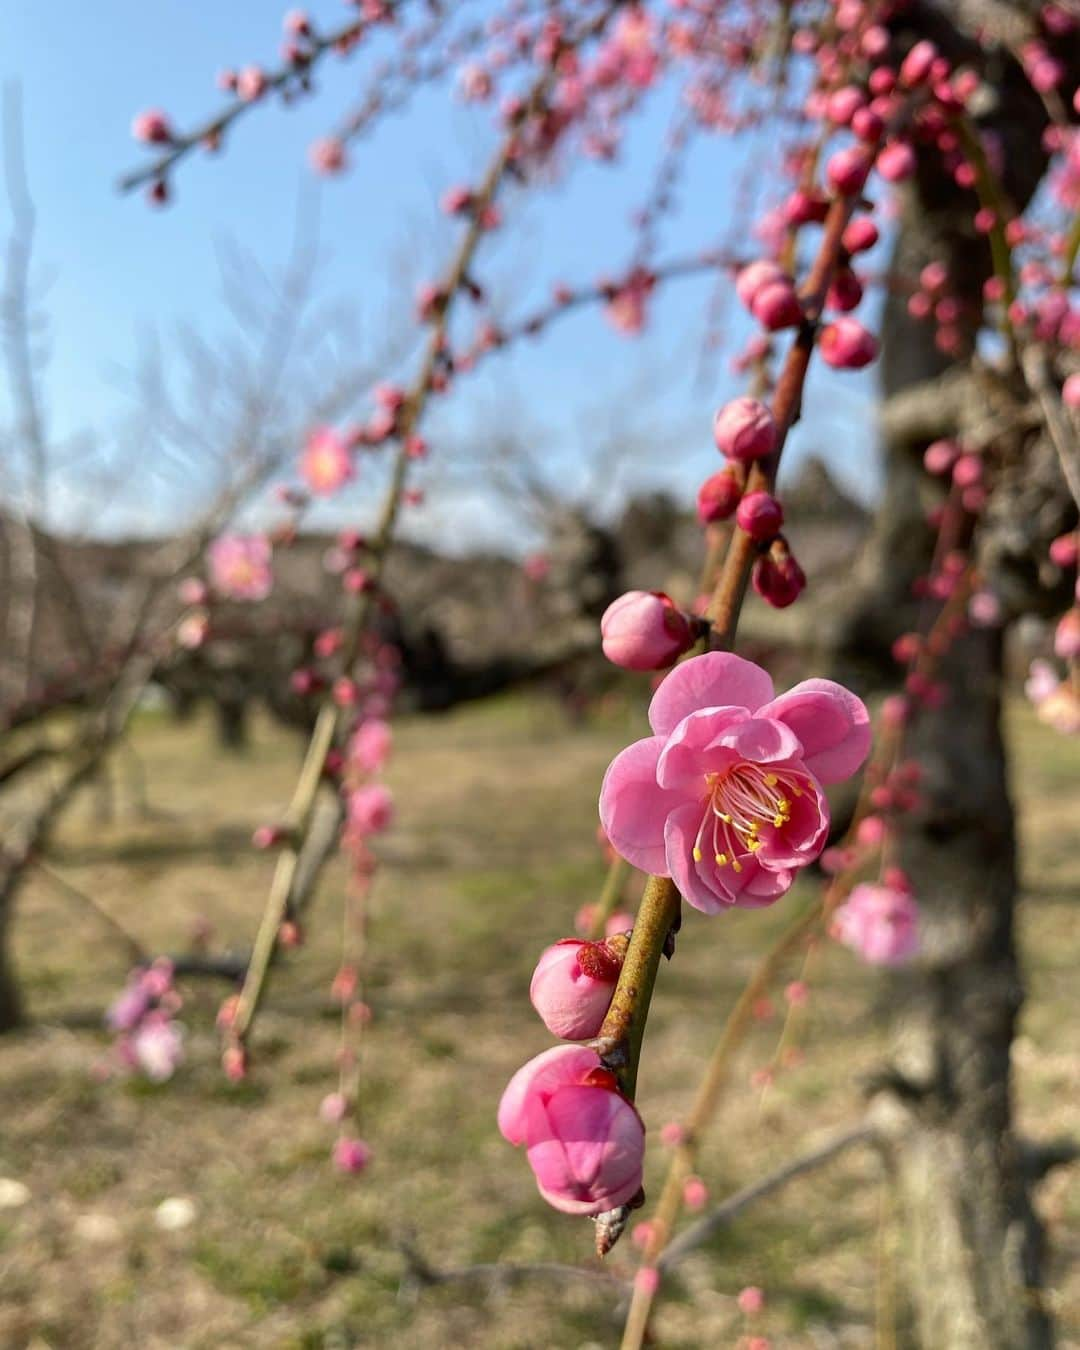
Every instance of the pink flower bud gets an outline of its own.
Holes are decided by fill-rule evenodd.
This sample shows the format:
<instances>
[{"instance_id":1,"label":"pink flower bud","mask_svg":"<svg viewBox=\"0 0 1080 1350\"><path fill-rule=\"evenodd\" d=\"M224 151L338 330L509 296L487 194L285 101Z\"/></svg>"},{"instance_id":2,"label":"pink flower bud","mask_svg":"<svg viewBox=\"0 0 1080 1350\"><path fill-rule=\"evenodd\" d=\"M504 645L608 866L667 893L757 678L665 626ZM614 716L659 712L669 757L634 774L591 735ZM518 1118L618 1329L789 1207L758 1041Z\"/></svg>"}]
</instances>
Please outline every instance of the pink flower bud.
<instances>
[{"instance_id":1,"label":"pink flower bud","mask_svg":"<svg viewBox=\"0 0 1080 1350\"><path fill-rule=\"evenodd\" d=\"M555 1208L570 1214L595 1215L629 1202L641 1187L645 1129L633 1105L618 1092L614 1075L602 1068L595 1051L572 1046L558 1046L532 1059L514 1075L499 1104L498 1121L500 1132L512 1145L524 1145L542 1197Z\"/></svg>"},{"instance_id":2,"label":"pink flower bud","mask_svg":"<svg viewBox=\"0 0 1080 1350\"><path fill-rule=\"evenodd\" d=\"M846 126L850 124L855 113L864 105L866 100L862 90L855 86L847 85L828 96L827 111L829 120L838 126Z\"/></svg>"},{"instance_id":3,"label":"pink flower bud","mask_svg":"<svg viewBox=\"0 0 1080 1350\"><path fill-rule=\"evenodd\" d=\"M783 209L784 216L789 224L796 226L812 223L822 223L828 211L828 200L822 197L800 188L788 197Z\"/></svg>"},{"instance_id":4,"label":"pink flower bud","mask_svg":"<svg viewBox=\"0 0 1080 1350\"><path fill-rule=\"evenodd\" d=\"M1080 656L1080 609L1074 608L1066 612L1059 621L1055 631L1054 644L1055 654L1062 660L1071 661Z\"/></svg>"},{"instance_id":5,"label":"pink flower bud","mask_svg":"<svg viewBox=\"0 0 1080 1350\"><path fill-rule=\"evenodd\" d=\"M809 988L805 981L796 980L788 983L784 990L785 999L790 1007L803 1007L809 1002Z\"/></svg>"},{"instance_id":6,"label":"pink flower bud","mask_svg":"<svg viewBox=\"0 0 1080 1350\"><path fill-rule=\"evenodd\" d=\"M653 1266L642 1266L636 1272L634 1278L634 1286L635 1290L650 1298L654 1296L660 1288L661 1278L659 1270Z\"/></svg>"},{"instance_id":7,"label":"pink flower bud","mask_svg":"<svg viewBox=\"0 0 1080 1350\"><path fill-rule=\"evenodd\" d=\"M686 1141L686 1132L682 1124L677 1121L669 1121L662 1126L660 1132L661 1142L668 1147L677 1147Z\"/></svg>"},{"instance_id":8,"label":"pink flower bud","mask_svg":"<svg viewBox=\"0 0 1080 1350\"><path fill-rule=\"evenodd\" d=\"M938 56L937 48L931 41L922 41L915 44L902 62L899 73L901 82L910 88L922 83L930 76L932 68Z\"/></svg>"},{"instance_id":9,"label":"pink flower bud","mask_svg":"<svg viewBox=\"0 0 1080 1350\"><path fill-rule=\"evenodd\" d=\"M822 358L829 366L839 369L858 369L867 365L875 359L878 353L878 342L858 321L848 317L842 317L829 324L822 330L819 341L819 348Z\"/></svg>"},{"instance_id":10,"label":"pink flower bud","mask_svg":"<svg viewBox=\"0 0 1080 1350\"><path fill-rule=\"evenodd\" d=\"M748 309L752 308L755 296L764 286L775 282L788 280L779 265L774 262L766 260L760 260L746 266L740 270L736 279L736 292L740 300Z\"/></svg>"},{"instance_id":11,"label":"pink flower bud","mask_svg":"<svg viewBox=\"0 0 1080 1350\"><path fill-rule=\"evenodd\" d=\"M891 729L898 729L904 726L908 720L909 710L908 700L901 695L889 695L882 701L881 710L881 716L883 724Z\"/></svg>"},{"instance_id":12,"label":"pink flower bud","mask_svg":"<svg viewBox=\"0 0 1080 1350\"><path fill-rule=\"evenodd\" d=\"M750 579L757 594L773 607L780 608L790 607L806 587L805 574L781 537L774 541L767 555L756 560Z\"/></svg>"},{"instance_id":13,"label":"pink flower bud","mask_svg":"<svg viewBox=\"0 0 1080 1350\"><path fill-rule=\"evenodd\" d=\"M874 248L879 239L879 231L873 221L868 216L861 216L852 220L845 229L842 238L843 245L849 254L854 254Z\"/></svg>"},{"instance_id":14,"label":"pink flower bud","mask_svg":"<svg viewBox=\"0 0 1080 1350\"><path fill-rule=\"evenodd\" d=\"M277 825L264 824L257 827L252 836L252 844L256 849L265 850L275 847L285 839L287 831L281 826Z\"/></svg>"},{"instance_id":15,"label":"pink flower bud","mask_svg":"<svg viewBox=\"0 0 1080 1350\"><path fill-rule=\"evenodd\" d=\"M895 141L890 143L879 152L876 162L876 170L888 182L898 182L908 179L914 174L916 166L916 157L911 145L902 141Z\"/></svg>"},{"instance_id":16,"label":"pink flower bud","mask_svg":"<svg viewBox=\"0 0 1080 1350\"><path fill-rule=\"evenodd\" d=\"M872 848L879 847L884 841L886 834L885 823L880 816L868 815L861 820L857 826L855 835L857 842L865 847Z\"/></svg>"},{"instance_id":17,"label":"pink flower bud","mask_svg":"<svg viewBox=\"0 0 1080 1350\"><path fill-rule=\"evenodd\" d=\"M385 831L393 819L393 799L389 790L380 784L370 784L349 794L346 803L348 829L363 837Z\"/></svg>"},{"instance_id":18,"label":"pink flower bud","mask_svg":"<svg viewBox=\"0 0 1080 1350\"><path fill-rule=\"evenodd\" d=\"M607 919L603 927L603 937L615 937L621 933L628 933L633 926L633 914L628 910L618 910Z\"/></svg>"},{"instance_id":19,"label":"pink flower bud","mask_svg":"<svg viewBox=\"0 0 1080 1350\"><path fill-rule=\"evenodd\" d=\"M868 107L861 107L853 116L851 123L852 132L862 141L869 143L876 143L884 133L885 123L881 115L873 109Z\"/></svg>"},{"instance_id":20,"label":"pink flower bud","mask_svg":"<svg viewBox=\"0 0 1080 1350\"><path fill-rule=\"evenodd\" d=\"M1067 407L1076 410L1080 410L1080 371L1068 376L1064 382L1062 390L1062 400Z\"/></svg>"},{"instance_id":21,"label":"pink flower bud","mask_svg":"<svg viewBox=\"0 0 1080 1350\"><path fill-rule=\"evenodd\" d=\"M961 452L959 445L951 440L943 439L932 442L924 452L923 461L925 469L930 473L939 476L948 473L960 456Z\"/></svg>"},{"instance_id":22,"label":"pink flower bud","mask_svg":"<svg viewBox=\"0 0 1080 1350\"><path fill-rule=\"evenodd\" d=\"M839 268L835 273L827 294L827 307L846 313L857 308L863 297L863 286L851 268Z\"/></svg>"},{"instance_id":23,"label":"pink flower bud","mask_svg":"<svg viewBox=\"0 0 1080 1350\"><path fill-rule=\"evenodd\" d=\"M381 769L389 756L392 744L392 732L388 723L378 718L368 718L363 721L353 734L348 743L348 761L363 773L373 773Z\"/></svg>"},{"instance_id":24,"label":"pink flower bud","mask_svg":"<svg viewBox=\"0 0 1080 1350\"><path fill-rule=\"evenodd\" d=\"M363 1140L356 1138L341 1137L335 1143L332 1154L334 1166L340 1171L347 1174L357 1174L366 1169L372 1159L372 1150Z\"/></svg>"},{"instance_id":25,"label":"pink flower bud","mask_svg":"<svg viewBox=\"0 0 1080 1350\"><path fill-rule=\"evenodd\" d=\"M783 511L779 502L769 493L762 491L755 491L745 495L740 502L736 512L736 524L756 541L763 542L775 537L783 525Z\"/></svg>"},{"instance_id":26,"label":"pink flower bud","mask_svg":"<svg viewBox=\"0 0 1080 1350\"><path fill-rule=\"evenodd\" d=\"M961 455L956 461L953 467L953 480L961 489L974 486L981 482L983 474L983 463L980 456L971 453Z\"/></svg>"},{"instance_id":27,"label":"pink flower bud","mask_svg":"<svg viewBox=\"0 0 1080 1350\"><path fill-rule=\"evenodd\" d=\"M319 1107L319 1118L326 1123L335 1124L344 1119L348 1111L348 1102L341 1092L332 1092L323 1097Z\"/></svg>"},{"instance_id":28,"label":"pink flower bud","mask_svg":"<svg viewBox=\"0 0 1080 1350\"><path fill-rule=\"evenodd\" d=\"M699 488L697 499L697 512L699 520L702 524L709 524L716 521L729 518L734 512L742 495L742 489L736 475L730 467L711 475Z\"/></svg>"},{"instance_id":29,"label":"pink flower bud","mask_svg":"<svg viewBox=\"0 0 1080 1350\"><path fill-rule=\"evenodd\" d=\"M185 605L201 605L207 602L209 595L208 587L204 581L197 577L186 577L179 583L177 592L180 602Z\"/></svg>"},{"instance_id":30,"label":"pink flower bud","mask_svg":"<svg viewBox=\"0 0 1080 1350\"><path fill-rule=\"evenodd\" d=\"M530 998L541 1019L552 1034L567 1040L585 1040L597 1035L609 1007L622 964L621 943L586 942L571 937L556 943L542 954L534 972L530 986Z\"/></svg>"},{"instance_id":31,"label":"pink flower bud","mask_svg":"<svg viewBox=\"0 0 1080 1350\"><path fill-rule=\"evenodd\" d=\"M1070 531L1055 538L1049 546L1049 557L1059 568L1068 569L1076 567L1080 550L1076 531Z\"/></svg>"},{"instance_id":32,"label":"pink flower bud","mask_svg":"<svg viewBox=\"0 0 1080 1350\"><path fill-rule=\"evenodd\" d=\"M741 1290L736 1299L737 1304L741 1312L746 1316L756 1316L763 1310L765 1302L763 1291L758 1286L747 1286Z\"/></svg>"},{"instance_id":33,"label":"pink flower bud","mask_svg":"<svg viewBox=\"0 0 1080 1350\"><path fill-rule=\"evenodd\" d=\"M776 427L771 413L765 405L753 398L739 397L728 403L715 414L713 426L714 439L717 447L727 458L745 463L764 457L774 450L776 442Z\"/></svg>"},{"instance_id":34,"label":"pink flower bud","mask_svg":"<svg viewBox=\"0 0 1080 1350\"><path fill-rule=\"evenodd\" d=\"M687 1210L693 1212L702 1210L708 1202L708 1189L704 1181L699 1176L690 1176L683 1182L683 1203Z\"/></svg>"},{"instance_id":35,"label":"pink flower bud","mask_svg":"<svg viewBox=\"0 0 1080 1350\"><path fill-rule=\"evenodd\" d=\"M860 146L854 146L835 152L829 159L826 166L826 179L835 192L843 196L853 196L861 192L869 173L871 160L864 148Z\"/></svg>"},{"instance_id":36,"label":"pink flower bud","mask_svg":"<svg viewBox=\"0 0 1080 1350\"><path fill-rule=\"evenodd\" d=\"M755 294L750 308L753 315L768 331L773 332L797 326L803 321L803 310L793 283L785 277L763 285Z\"/></svg>"},{"instance_id":37,"label":"pink flower bud","mask_svg":"<svg viewBox=\"0 0 1080 1350\"><path fill-rule=\"evenodd\" d=\"M602 647L606 657L615 664L631 670L653 670L665 668L693 644L695 637L693 624L663 592L629 591L608 606L601 620Z\"/></svg>"},{"instance_id":38,"label":"pink flower bud","mask_svg":"<svg viewBox=\"0 0 1080 1350\"><path fill-rule=\"evenodd\" d=\"M221 1064L226 1077L231 1082L241 1082L246 1078L248 1065L246 1051L242 1045L236 1044L230 1044L223 1050Z\"/></svg>"},{"instance_id":39,"label":"pink flower bud","mask_svg":"<svg viewBox=\"0 0 1080 1350\"><path fill-rule=\"evenodd\" d=\"M237 74L236 85L236 93L243 101L250 102L255 101L260 98L267 88L267 77L260 67L252 65L245 68Z\"/></svg>"},{"instance_id":40,"label":"pink flower bud","mask_svg":"<svg viewBox=\"0 0 1080 1350\"><path fill-rule=\"evenodd\" d=\"M318 139L311 144L308 151L309 163L316 172L326 176L331 176L340 173L345 169L347 160L344 142L338 137L329 136Z\"/></svg>"},{"instance_id":41,"label":"pink flower bud","mask_svg":"<svg viewBox=\"0 0 1080 1350\"><path fill-rule=\"evenodd\" d=\"M166 114L159 109L150 109L136 115L132 122L131 133L134 139L149 144L170 144L174 139L171 125Z\"/></svg>"}]
</instances>

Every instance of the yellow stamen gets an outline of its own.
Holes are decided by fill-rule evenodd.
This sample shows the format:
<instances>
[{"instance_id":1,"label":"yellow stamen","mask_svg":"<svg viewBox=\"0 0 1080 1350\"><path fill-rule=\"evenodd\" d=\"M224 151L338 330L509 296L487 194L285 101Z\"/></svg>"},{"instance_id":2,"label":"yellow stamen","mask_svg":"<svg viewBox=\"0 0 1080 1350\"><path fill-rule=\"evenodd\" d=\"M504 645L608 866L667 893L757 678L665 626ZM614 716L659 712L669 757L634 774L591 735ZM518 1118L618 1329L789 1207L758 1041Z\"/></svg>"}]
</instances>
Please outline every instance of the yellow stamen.
<instances>
[{"instance_id":1,"label":"yellow stamen","mask_svg":"<svg viewBox=\"0 0 1080 1350\"><path fill-rule=\"evenodd\" d=\"M695 846L693 849L693 858L695 862L700 862L702 858L702 853L699 847Z\"/></svg>"}]
</instances>

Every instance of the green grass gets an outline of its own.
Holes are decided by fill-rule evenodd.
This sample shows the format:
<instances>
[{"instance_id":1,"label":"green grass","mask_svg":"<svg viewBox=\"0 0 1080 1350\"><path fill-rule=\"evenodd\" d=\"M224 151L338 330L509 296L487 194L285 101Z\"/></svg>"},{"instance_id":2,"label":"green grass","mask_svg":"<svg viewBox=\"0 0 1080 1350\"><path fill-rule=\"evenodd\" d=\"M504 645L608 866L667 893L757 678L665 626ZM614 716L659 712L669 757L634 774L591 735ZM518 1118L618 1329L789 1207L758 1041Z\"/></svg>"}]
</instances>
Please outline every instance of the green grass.
<instances>
[{"instance_id":1,"label":"green grass","mask_svg":"<svg viewBox=\"0 0 1080 1350\"><path fill-rule=\"evenodd\" d=\"M524 1160L498 1137L493 1116L504 1083L523 1060L551 1043L526 999L538 949L570 930L575 909L597 895L605 871L594 840L597 784L612 754L643 728L638 704L614 699L586 728L570 730L553 702L510 695L433 719L404 718L390 775L400 806L373 896L367 995L375 1013L363 1051L363 1128L376 1162L358 1179L335 1175L317 1103L334 1085L339 1015L327 992L339 959L343 870L331 865L307 925L307 942L276 970L256 1033L252 1078L235 1086L221 1076L213 1019L224 985L187 984L188 1063L165 1087L93 1075L109 1044L97 1017L125 980L126 958L98 919L34 878L21 901L15 953L37 1025L0 1046L0 1173L28 1184L32 1202L0 1216L0 1346L261 1347L572 1350L618 1343L610 1293L600 1285L532 1279L505 1291L473 1282L418 1289L408 1274L407 1244L440 1270L483 1262L588 1262L592 1227L553 1213L540 1202ZM263 906L272 861L246 846L253 826L278 814L298 764L298 741L260 721L249 755L222 756L205 720L179 727L156 714L139 718L135 743L147 773L151 806L170 814L100 824L84 806L59 832L54 865L156 950L183 949L196 918L210 918L219 948L247 946ZM777 1347L872 1346L881 1181L872 1155L854 1153L762 1202L682 1266L666 1287L655 1329L664 1347L733 1346L744 1328L733 1297L748 1282L764 1285L770 1303L761 1327ZM1080 1132L1080 1076L1075 1033L1080 745L1055 737L1020 706L1009 710L1024 848L1021 929L1029 992L1015 1055L1022 1128L1039 1137ZM859 1079L878 1062L887 1036L880 980L834 948L815 967L802 1064L786 1070L763 1098L750 1079L774 1054L778 1019L754 1025L699 1168L716 1199L761 1175L860 1111ZM662 971L641 1077L641 1108L651 1131L684 1112L716 1030L764 947L814 891L811 881L776 907L726 922L688 913L674 962ZM1080 1296L1080 1200L1067 1172L1050 1177L1041 1200L1055 1250L1054 1297L1068 1324ZM196 1202L192 1227L167 1234L154 1225L154 1207L176 1194ZM655 1197L667 1159L658 1141L650 1149L645 1183ZM625 1242L610 1259L614 1271L630 1274L634 1252Z\"/></svg>"}]
</instances>

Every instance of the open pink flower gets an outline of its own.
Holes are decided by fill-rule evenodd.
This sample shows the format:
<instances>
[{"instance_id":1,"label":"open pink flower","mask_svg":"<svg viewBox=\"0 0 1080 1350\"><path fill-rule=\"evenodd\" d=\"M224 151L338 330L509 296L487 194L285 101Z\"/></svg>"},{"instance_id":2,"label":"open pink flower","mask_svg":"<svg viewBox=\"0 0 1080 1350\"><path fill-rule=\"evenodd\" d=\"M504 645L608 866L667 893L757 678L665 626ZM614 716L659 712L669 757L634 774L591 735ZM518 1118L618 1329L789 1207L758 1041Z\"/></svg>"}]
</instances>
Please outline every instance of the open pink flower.
<instances>
[{"instance_id":1,"label":"open pink flower","mask_svg":"<svg viewBox=\"0 0 1080 1350\"><path fill-rule=\"evenodd\" d=\"M332 427L320 426L313 429L307 438L301 458L301 472L309 490L315 495L326 496L334 494L353 478L354 470L350 453L344 441Z\"/></svg>"},{"instance_id":2,"label":"open pink flower","mask_svg":"<svg viewBox=\"0 0 1080 1350\"><path fill-rule=\"evenodd\" d=\"M147 1014L132 1035L130 1046L135 1065L153 1082L163 1082L171 1078L183 1057L183 1033L179 1024L159 1010Z\"/></svg>"},{"instance_id":3,"label":"open pink flower","mask_svg":"<svg viewBox=\"0 0 1080 1350\"><path fill-rule=\"evenodd\" d=\"M870 746L869 718L863 702L841 686L825 679L808 679L777 699L767 672L734 654L715 652L689 659L666 676L652 699L648 718L655 734L628 747L609 765L600 796L600 817L612 845L627 860L644 871L673 878L688 903L710 914L734 905L754 907L772 904L792 886L797 870L817 858L826 843L830 813L821 786L851 777L864 761Z\"/></svg>"},{"instance_id":4,"label":"open pink flower","mask_svg":"<svg viewBox=\"0 0 1080 1350\"><path fill-rule=\"evenodd\" d=\"M392 730L388 723L381 718L366 718L355 730L348 743L348 755L350 762L363 772L371 773L380 770L388 758L392 747Z\"/></svg>"},{"instance_id":5,"label":"open pink flower","mask_svg":"<svg viewBox=\"0 0 1080 1350\"><path fill-rule=\"evenodd\" d=\"M844 905L837 910L833 923L833 934L845 945L853 949L868 963L879 965L898 965L908 960L918 951L918 906L913 896L906 889L874 883L863 883L853 889Z\"/></svg>"},{"instance_id":6,"label":"open pink flower","mask_svg":"<svg viewBox=\"0 0 1080 1350\"><path fill-rule=\"evenodd\" d=\"M364 837L385 831L393 819L393 799L389 790L380 784L369 784L349 793L346 801L347 827L355 836Z\"/></svg>"},{"instance_id":7,"label":"open pink flower","mask_svg":"<svg viewBox=\"0 0 1080 1350\"><path fill-rule=\"evenodd\" d=\"M574 1046L558 1046L533 1058L513 1076L502 1097L498 1113L499 1130L512 1145L524 1145L541 1194L556 1209L575 1215L596 1215L629 1202L641 1187L645 1128L633 1104L618 1092L613 1075L601 1067L596 1051Z\"/></svg>"},{"instance_id":8,"label":"open pink flower","mask_svg":"<svg viewBox=\"0 0 1080 1350\"><path fill-rule=\"evenodd\" d=\"M271 550L269 542L263 535L225 535L213 542L208 551L208 560L213 583L221 594L236 600L257 601L265 599L272 589Z\"/></svg>"}]
</instances>

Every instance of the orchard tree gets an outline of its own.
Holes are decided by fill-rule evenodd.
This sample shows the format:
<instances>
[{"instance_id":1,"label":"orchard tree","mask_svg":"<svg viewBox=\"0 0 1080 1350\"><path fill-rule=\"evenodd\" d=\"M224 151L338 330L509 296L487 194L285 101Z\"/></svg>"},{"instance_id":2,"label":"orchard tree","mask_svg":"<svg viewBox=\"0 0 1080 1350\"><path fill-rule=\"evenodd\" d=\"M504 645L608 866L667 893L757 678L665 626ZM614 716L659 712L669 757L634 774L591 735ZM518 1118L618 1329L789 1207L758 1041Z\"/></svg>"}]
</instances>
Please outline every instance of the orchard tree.
<instances>
[{"instance_id":1,"label":"orchard tree","mask_svg":"<svg viewBox=\"0 0 1080 1350\"><path fill-rule=\"evenodd\" d=\"M544 1201L594 1222L598 1252L609 1252L641 1205L647 1093L639 1109L639 1070L649 1065L648 1008L676 980L682 905L737 925L743 908L777 905L813 863L827 874L823 892L770 949L723 1027L688 1118L661 1131L673 1154L667 1181L644 1222L623 1347L643 1345L663 1273L701 1233L675 1227L700 1185L694 1166L755 1003L798 955L805 975L788 993L796 1008L823 934L876 965L905 967L896 1058L876 1078L866 1124L895 1178L912 1266L908 1289L923 1346L1042 1347L1053 1339L1042 1290L1043 1242L1030 1191L1050 1157L1015 1138L1008 1055L1023 989L1014 942L1015 844L999 718L1006 626L1024 612L1062 617L1028 688L1042 718L1064 735L1080 731L1080 610L1075 606L1080 316L1076 303L1080 145L1076 128L1080 19L1073 4L988 0L721 4L713 0L508 4L474 24L445 6L363 0L336 29L299 10L286 15L282 64L224 72L222 109L191 129L152 109L133 122L147 158L123 183L182 211L181 169L190 157L226 146L266 102L314 97L320 66L390 43L395 55L366 69L363 98L310 149L313 170L327 176L364 171L361 141L420 84L444 80L453 96L491 106L491 158L470 182L445 184L441 203L460 231L453 251L413 300L420 337L406 380L375 383L361 422L312 424L295 450L294 526L313 497L332 497L358 475L382 493L373 529L341 535L342 615L293 682L317 712L293 799L257 841L277 853L266 905L240 993L221 1010L226 1073L247 1073L252 1032L277 954L295 941L319 867L338 841L349 859L352 923L335 990L344 1005L341 1083L324 1105L341 1170L362 1171L371 1154L358 1129L363 1091L352 1044L362 1031L365 905L393 802L379 775L389 753L398 659L378 623L391 603L383 579L402 511L418 498L428 409L507 347L591 303L628 338L648 326L658 287L697 272L748 311L756 330L737 360L748 390L709 416L720 461L696 497L704 532L702 601L691 609L656 591L632 591L612 603L599 624L604 654L618 666L661 673L648 709L651 734L618 754L600 787L600 817L613 858L610 879L581 936L559 940L540 957L530 991L539 1016L562 1041L516 1073L497 1111L501 1133L524 1149ZM737 649L747 587L779 610L801 603L808 580L786 537L777 474L815 362L844 373L878 362L882 373L886 480L874 533L845 612L820 615L820 663L786 693ZM513 230L520 202L580 155L618 164L634 111L672 82L682 111L642 210L636 249L617 275L554 285L550 304L515 316L494 313L481 270L490 235ZM715 183L718 213L735 201L734 248L709 243L693 258L658 257L657 236L692 141L775 127L766 210L750 219L731 183ZM272 586L272 541L230 532L213 543L206 577L189 577L189 631L210 635L217 596L258 603ZM167 986L145 971L118 1021L125 1036L153 1030L169 1064ZM826 789L863 776L848 830L833 840ZM628 866L647 875L636 917L617 910ZM873 730L862 694L892 684Z\"/></svg>"}]
</instances>

